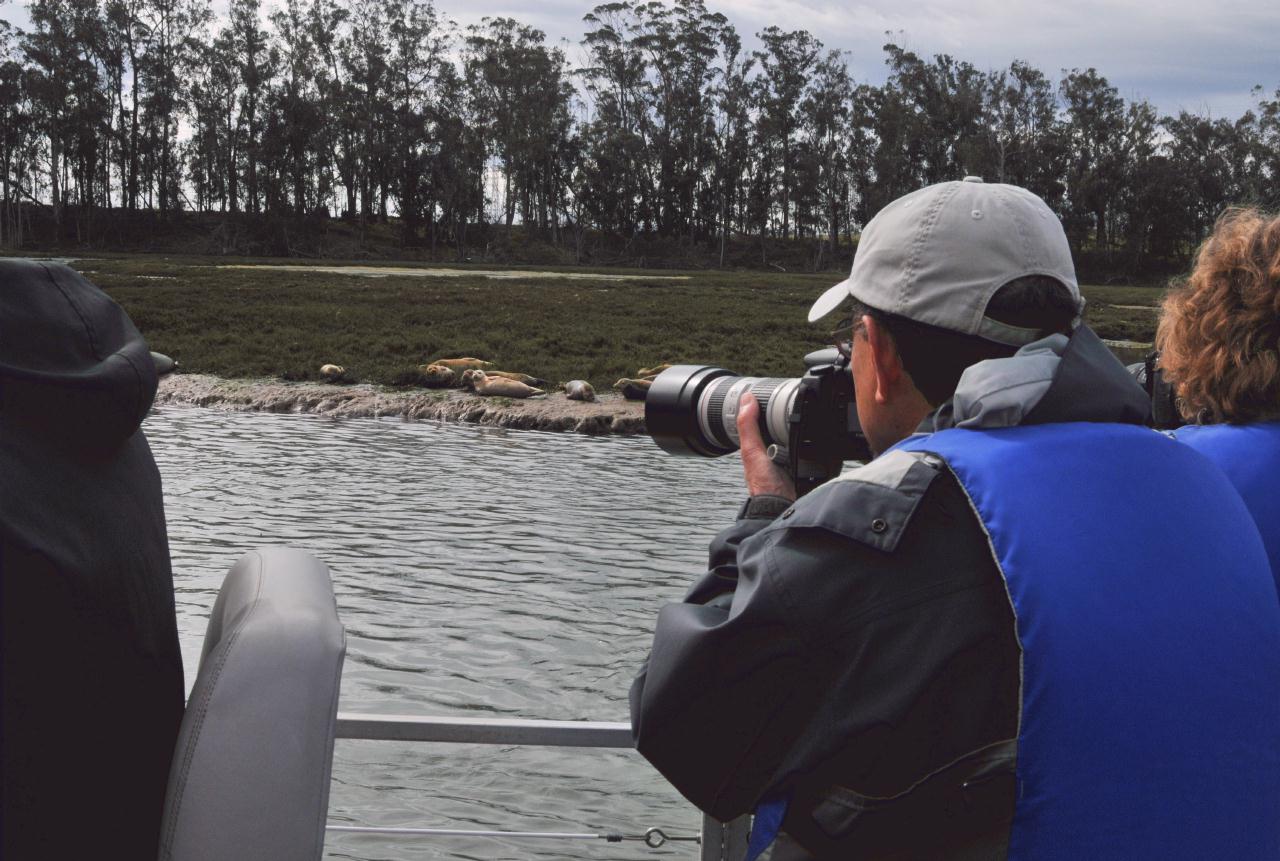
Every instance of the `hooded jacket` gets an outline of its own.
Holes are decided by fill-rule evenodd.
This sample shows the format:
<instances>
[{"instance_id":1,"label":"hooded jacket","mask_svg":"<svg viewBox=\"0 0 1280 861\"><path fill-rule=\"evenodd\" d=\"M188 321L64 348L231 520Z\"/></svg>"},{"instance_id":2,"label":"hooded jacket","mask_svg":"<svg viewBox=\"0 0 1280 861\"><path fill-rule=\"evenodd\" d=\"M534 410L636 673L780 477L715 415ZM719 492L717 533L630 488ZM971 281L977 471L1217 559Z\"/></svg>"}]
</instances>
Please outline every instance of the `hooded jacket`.
<instances>
[{"instance_id":1,"label":"hooded jacket","mask_svg":"<svg viewBox=\"0 0 1280 861\"><path fill-rule=\"evenodd\" d=\"M3 855L7 858L101 857L142 858L155 857L169 763L183 709L183 673L177 635L173 589L159 474L140 426L154 398L158 377L146 343L119 305L68 266L5 259L0 262L0 565L3 708L0 742L3 748Z\"/></svg>"},{"instance_id":2,"label":"hooded jacket","mask_svg":"<svg viewBox=\"0 0 1280 861\"><path fill-rule=\"evenodd\" d=\"M1019 653L1012 610L986 535L954 475L927 460L899 470L875 461L821 487L791 506L747 505L744 517L713 540L709 569L681 602L660 611L650 657L631 688L631 713L637 747L688 799L724 821L752 811L766 796L790 795L791 803L783 829L811 853L831 858L1004 858L1012 815L1019 697ZM1091 330L1081 325L1070 338L1057 335L1024 347L1013 358L980 363L965 371L953 399L926 418L920 433L955 427L989 428L1077 421L1144 423L1149 411L1144 393Z\"/></svg>"}]
</instances>

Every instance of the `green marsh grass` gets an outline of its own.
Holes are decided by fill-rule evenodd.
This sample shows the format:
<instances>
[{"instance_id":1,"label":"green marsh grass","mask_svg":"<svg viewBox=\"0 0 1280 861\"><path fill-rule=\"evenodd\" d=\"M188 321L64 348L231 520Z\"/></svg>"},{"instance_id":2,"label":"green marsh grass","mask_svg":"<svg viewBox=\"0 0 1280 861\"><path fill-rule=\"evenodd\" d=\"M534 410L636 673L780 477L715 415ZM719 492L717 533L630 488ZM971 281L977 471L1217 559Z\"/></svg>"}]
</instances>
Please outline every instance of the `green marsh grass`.
<instances>
[{"instance_id":1,"label":"green marsh grass","mask_svg":"<svg viewBox=\"0 0 1280 861\"><path fill-rule=\"evenodd\" d=\"M619 378L661 362L710 363L753 374L789 376L802 372L802 355L826 344L827 321L812 327L804 321L810 302L833 282L833 276L746 272L608 271L650 277L631 281L541 278L492 279L476 275L445 277L392 276L376 278L331 273L220 268L219 264L257 261L114 256L77 261L74 265L123 305L155 350L177 357L183 371L231 377L276 377L291 380L319 380L318 368L327 361L345 366L349 379L393 386L416 384L416 366L438 357L475 356L496 362L501 369L520 371L554 382L582 378L605 391ZM1128 287L1085 287L1089 321L1103 338L1150 341L1160 290ZM1119 308L1115 305L1152 306L1153 310ZM666 280L673 275L688 275L689 281Z\"/></svg>"}]
</instances>

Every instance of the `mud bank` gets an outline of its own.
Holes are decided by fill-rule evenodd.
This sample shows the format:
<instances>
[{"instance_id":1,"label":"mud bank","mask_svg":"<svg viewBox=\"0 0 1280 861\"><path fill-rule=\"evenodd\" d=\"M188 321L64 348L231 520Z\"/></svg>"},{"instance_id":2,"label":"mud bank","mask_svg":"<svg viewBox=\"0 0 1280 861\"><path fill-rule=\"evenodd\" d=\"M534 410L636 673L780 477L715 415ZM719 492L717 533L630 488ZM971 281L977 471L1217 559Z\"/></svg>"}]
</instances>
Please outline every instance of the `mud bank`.
<instances>
[{"instance_id":1,"label":"mud bank","mask_svg":"<svg viewBox=\"0 0 1280 861\"><path fill-rule=\"evenodd\" d=\"M185 404L229 410L298 413L345 418L374 417L398 417L408 420L435 420L469 422L489 426L551 431L566 431L596 435L610 434L633 435L644 433L644 405L612 394L600 394L596 403L571 402L560 393L524 400L484 398L457 390L390 390L367 385L342 385L286 382L272 379L232 380L197 374L176 374L161 378L155 404Z\"/></svg>"}]
</instances>

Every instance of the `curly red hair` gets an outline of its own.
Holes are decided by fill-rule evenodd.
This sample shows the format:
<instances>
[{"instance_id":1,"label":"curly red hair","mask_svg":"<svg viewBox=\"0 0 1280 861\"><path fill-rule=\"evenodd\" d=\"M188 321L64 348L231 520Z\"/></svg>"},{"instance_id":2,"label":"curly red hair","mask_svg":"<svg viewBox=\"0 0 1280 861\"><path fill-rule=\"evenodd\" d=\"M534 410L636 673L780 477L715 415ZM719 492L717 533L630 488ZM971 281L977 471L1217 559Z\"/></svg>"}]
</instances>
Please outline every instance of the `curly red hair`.
<instances>
[{"instance_id":1,"label":"curly red hair","mask_svg":"<svg viewBox=\"0 0 1280 861\"><path fill-rule=\"evenodd\" d=\"M1246 422L1280 418L1280 219L1250 207L1226 211L1199 250L1190 276L1166 295L1156 336L1162 373L1173 385L1184 417L1205 422Z\"/></svg>"}]
</instances>

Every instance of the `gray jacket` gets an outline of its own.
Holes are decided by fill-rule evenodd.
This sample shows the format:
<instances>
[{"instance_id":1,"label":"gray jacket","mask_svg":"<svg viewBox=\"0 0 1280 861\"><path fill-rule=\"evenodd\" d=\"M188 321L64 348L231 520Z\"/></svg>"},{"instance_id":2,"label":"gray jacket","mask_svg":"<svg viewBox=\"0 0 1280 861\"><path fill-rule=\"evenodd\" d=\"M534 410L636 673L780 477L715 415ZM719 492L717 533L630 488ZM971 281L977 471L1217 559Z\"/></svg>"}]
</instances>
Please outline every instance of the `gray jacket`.
<instances>
[{"instance_id":1,"label":"gray jacket","mask_svg":"<svg viewBox=\"0 0 1280 861\"><path fill-rule=\"evenodd\" d=\"M784 830L814 855L844 858L922 857L945 850L948 857L1002 857L1011 815L1018 698L1018 651L1011 608L984 532L957 481L939 460L890 453L827 483L793 505L769 497L750 500L737 522L714 538L708 570L680 603L662 608L651 654L631 688L632 723L638 749L693 803L722 821L750 812L766 795L792 796ZM1055 336L1026 346L1011 358L980 363L966 370L953 399L926 418L919 431L1074 421L1145 422L1146 396L1091 330L1082 326L1070 338Z\"/></svg>"}]
</instances>

